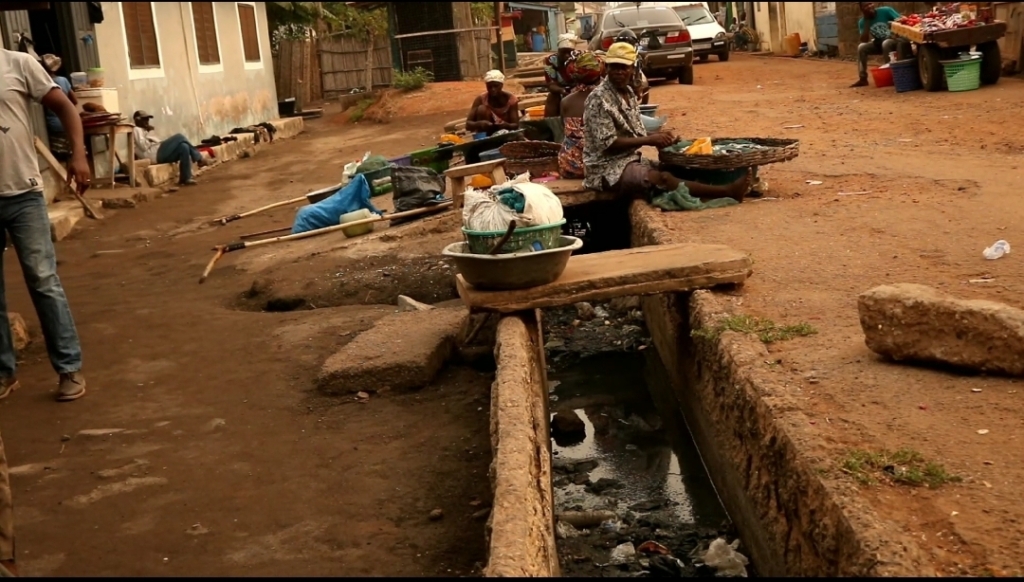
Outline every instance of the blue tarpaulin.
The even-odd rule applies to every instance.
[[[292,234],[296,234],[339,224],[342,215],[364,208],[380,216],[383,212],[375,208],[370,200],[371,192],[370,186],[364,175],[358,174],[352,177],[351,182],[327,198],[317,203],[300,208],[293,223]]]

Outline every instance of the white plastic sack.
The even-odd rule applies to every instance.
[[[704,564],[715,569],[717,577],[747,577],[746,567],[748,560],[745,556],[737,551],[739,543],[738,539],[731,544],[727,544],[724,538],[717,538],[712,542],[703,558]]]
[[[489,191],[469,189],[464,192],[463,225],[467,230],[489,232],[506,231],[511,220],[517,220],[517,225],[523,222],[523,218],[512,209],[504,205]]]
[[[559,198],[548,188],[540,184],[527,182],[514,185],[513,189],[523,195],[525,200],[524,215],[529,218],[530,226],[539,226],[559,223],[564,217],[562,205]]]

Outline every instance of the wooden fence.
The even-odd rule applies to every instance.
[[[374,88],[391,86],[392,80],[392,71],[393,67],[389,37],[383,36],[374,39],[372,46],[364,39],[345,37],[332,37],[321,40],[319,44],[319,58],[324,98],[330,99],[349,92],[356,88],[365,88],[368,70],[372,71],[372,84]]]
[[[274,62],[275,78],[279,100],[295,97],[298,107],[328,99],[335,99],[356,89],[365,88],[368,68],[372,70],[373,88],[389,87],[392,83],[393,64],[390,37],[375,38],[371,48],[365,39],[337,36],[318,40],[281,40]],[[460,69],[466,76],[481,77],[488,70],[494,68],[489,31],[464,33],[472,37],[472,44],[466,43],[459,50]]]
[[[298,40],[280,40],[278,52],[273,61],[276,87],[279,101],[295,97],[297,110],[308,104],[319,102],[323,99],[323,91],[319,59],[317,58],[316,43],[311,39],[302,39]]]

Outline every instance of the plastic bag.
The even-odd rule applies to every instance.
[[[636,552],[634,546],[631,542],[626,542],[615,547],[611,552],[609,564],[614,565],[620,565],[630,563],[636,559]]]
[[[349,183],[355,174],[356,176],[359,165],[367,160],[371,156],[371,152],[367,150],[362,158],[345,165],[343,169],[343,173],[341,183],[344,185]]]
[[[710,137],[700,138],[696,140],[684,151],[684,155],[709,155],[713,153],[713,145]]]
[[[508,228],[510,221],[516,220],[517,225],[524,222],[523,216],[518,214],[512,209],[506,206],[490,191],[472,190],[467,190],[464,194],[463,225],[467,230],[487,232],[504,232]]]
[[[372,172],[380,170],[386,167],[391,163],[384,156],[376,155],[371,155],[369,156],[365,156],[363,161],[357,166],[355,173],[359,174]]]
[[[514,185],[513,189],[523,195],[525,199],[524,216],[528,217],[529,222],[528,226],[538,226],[555,224],[563,220],[564,216],[561,201],[551,190],[541,184],[526,182]]]
[[[737,551],[739,544],[739,538],[731,544],[727,544],[724,538],[717,538],[710,545],[703,558],[704,564],[715,569],[717,577],[747,577],[746,565],[750,562],[745,556]]]

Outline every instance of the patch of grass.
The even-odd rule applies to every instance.
[[[375,97],[368,97],[368,98],[360,100],[352,109],[349,119],[353,122],[358,122],[362,120],[366,112],[375,102]]]
[[[756,335],[764,344],[817,334],[817,330],[807,323],[800,323],[793,325],[780,325],[767,318],[760,318],[747,315],[735,315],[723,319],[714,326],[691,331],[691,337],[710,339],[716,339],[725,331]]]
[[[392,86],[397,89],[408,92],[420,89],[434,80],[433,74],[429,71],[419,67],[411,71],[405,72],[394,70],[392,78]]]
[[[862,450],[851,450],[840,460],[840,469],[861,483],[866,485],[875,483],[880,478],[895,484],[935,488],[947,483],[960,482],[962,478],[947,472],[941,464],[926,460],[920,453],[909,449],[900,449],[896,451],[886,451],[874,452]]]

